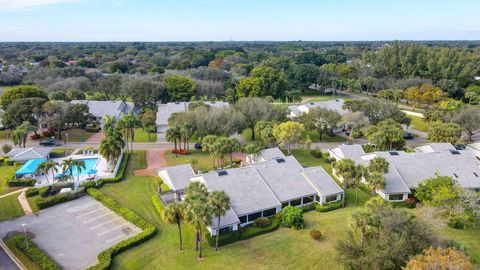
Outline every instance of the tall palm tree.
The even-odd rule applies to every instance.
[[[128,135],[126,139],[126,140],[127,145],[129,140],[130,142],[130,151],[133,151],[134,131],[135,127],[139,127],[139,121],[136,117],[132,112],[130,112],[122,118],[121,122],[122,122],[124,127],[127,131]]]
[[[104,115],[103,118],[103,123],[102,130],[105,136],[106,136],[110,135],[113,130],[117,128],[117,122],[115,117],[108,115]]]
[[[69,177],[73,179],[73,167],[72,169],[73,159],[71,158],[67,159],[64,159],[61,164],[62,172],[62,173],[64,176],[68,169],[68,175],[67,179]]]
[[[174,142],[174,147],[176,157],[177,155],[177,145],[178,147],[177,141],[179,141],[181,136],[180,128],[179,127],[175,125],[176,126],[172,126],[167,130],[166,134],[166,138],[168,142]],[[181,148],[181,141],[180,143],[180,150]]]
[[[108,137],[102,140],[99,148],[99,152],[110,164],[111,168],[112,168],[115,162],[120,156],[125,145],[125,143],[121,137],[115,136],[108,136]]]
[[[217,137],[213,135],[208,135],[204,137],[202,141],[202,151],[207,152],[209,153],[212,159],[213,164],[213,168],[215,168],[216,152],[214,147],[217,140]]]
[[[342,207],[345,207],[347,188],[350,182],[351,182],[355,175],[355,163],[353,160],[349,159],[344,159],[337,161],[335,164],[335,173],[342,178],[343,187],[344,191],[344,197],[342,203]]]
[[[367,182],[372,189],[372,196],[375,196],[376,190],[385,188],[385,178],[383,173],[377,172],[370,172],[369,174],[368,172],[368,176],[366,179]]]
[[[355,188],[355,205],[358,206],[358,192],[360,184],[363,178],[366,176],[367,172],[367,168],[364,166],[360,164],[355,166],[353,180],[352,178]]]
[[[174,202],[167,205],[163,213],[163,219],[168,223],[173,224],[173,223],[177,224],[179,235],[179,250],[183,249],[182,241],[181,224],[181,220],[183,217],[183,213],[182,204],[179,202]]]
[[[184,149],[188,151],[189,149],[189,147],[188,142],[193,133],[193,126],[191,123],[185,122],[181,124],[180,130],[181,136],[183,140],[184,145]]]
[[[59,166],[59,164],[51,160],[49,160],[40,164],[36,170],[37,173],[43,173],[45,176],[48,183],[49,183],[48,174],[51,171],[53,176],[55,172],[58,172],[57,166]]]
[[[214,191],[210,194],[209,199],[209,204],[211,205],[213,209],[213,213],[217,218],[217,226],[216,235],[215,250],[218,251],[218,243],[220,232],[220,227],[221,217],[225,215],[226,213],[230,208],[230,201],[228,195],[223,191]]]
[[[384,173],[388,173],[389,168],[389,164],[387,160],[385,158],[379,157],[375,157],[369,161],[368,168],[369,172],[375,172]]]
[[[196,229],[196,250],[199,251],[199,244],[201,241],[202,228],[207,224],[211,224],[211,209],[208,204],[208,198],[209,194],[208,190],[204,184],[198,181],[194,181],[189,184],[184,190],[185,194],[185,198],[184,202],[185,212],[184,210],[185,217]],[[210,215],[210,220],[207,219],[208,215]],[[200,255],[201,258],[201,252]]]
[[[196,228],[197,236],[197,240],[198,260],[203,258],[202,252],[203,246],[203,238],[202,238],[205,227],[211,224],[212,220],[212,208],[206,203],[202,203],[201,201],[198,201],[188,210],[191,211],[190,218],[190,223]]]
[[[77,171],[77,183],[79,182],[80,174],[82,171],[86,169],[86,165],[84,160],[78,159],[76,159],[71,162],[72,168],[75,167],[76,167]]]
[[[253,157],[256,161],[256,159],[260,153],[262,148],[259,144],[251,143],[246,145],[245,144],[244,149],[245,153],[249,155],[253,155]]]
[[[350,219],[350,226],[355,230],[360,229],[361,235],[361,245],[363,248],[365,240],[365,239],[367,232],[368,226],[372,224],[373,220],[373,217],[371,212],[367,210],[358,210],[360,211],[355,211],[352,215]]]

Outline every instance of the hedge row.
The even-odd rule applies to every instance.
[[[39,189],[37,188],[30,188],[26,190],[25,193],[26,197],[31,197],[35,196],[39,194]]]
[[[144,231],[111,247],[101,252],[97,257],[99,261],[97,265],[87,268],[91,270],[95,269],[109,269],[111,265],[113,257],[119,253],[129,248],[137,245],[151,238],[155,233],[155,227],[149,223],[132,211],[121,205],[111,197],[107,196],[102,192],[92,188],[87,190],[88,194],[95,199],[101,202],[105,206]]]
[[[123,158],[116,176],[113,178],[104,178],[97,181],[89,181],[82,184],[82,186],[86,188],[86,189],[93,188],[98,188],[102,187],[105,183],[116,183],[122,181],[124,178],[126,169],[130,154],[128,153],[123,153]]]
[[[36,182],[34,179],[22,179],[20,180],[12,179],[7,181],[7,185],[10,187],[23,187],[34,186]]]
[[[165,205],[160,200],[158,196],[158,195],[154,194],[156,195],[152,195],[152,202],[158,213],[163,220],[163,218],[165,209]]]
[[[73,200],[85,195],[85,189],[83,188],[79,188],[73,192],[69,192],[55,195],[44,198],[38,198],[35,202],[35,203],[40,209],[44,209],[57,204]]]
[[[55,270],[60,269],[54,262],[53,260],[34,244],[31,240],[27,238],[28,249],[25,242],[25,235],[19,235],[14,237],[14,242],[16,247],[21,251],[37,265],[39,269],[46,270]]]
[[[265,234],[274,231],[279,228],[280,224],[280,217],[281,216],[277,215],[269,218],[270,224],[265,227],[258,227],[251,224],[239,229],[238,231],[233,231],[225,233],[221,233],[219,237],[219,241],[218,245],[223,246],[238,241],[249,239],[259,235]],[[211,236],[208,241],[211,246],[215,246],[216,236]]]
[[[329,203],[324,205],[317,204],[315,209],[320,212],[326,212],[341,208],[342,206],[342,201],[338,201],[338,202]]]

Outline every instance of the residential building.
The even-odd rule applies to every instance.
[[[172,113],[176,113],[183,112],[187,112],[190,102],[171,102],[164,104],[158,104],[158,110],[156,116],[157,133],[163,134],[167,132],[168,126],[168,120]],[[225,102],[215,101],[206,101],[205,104],[212,107],[217,108],[228,108],[230,103]]]
[[[12,161],[23,163],[33,159],[48,159],[53,148],[49,147],[31,147],[27,148],[15,148],[8,152],[6,155]]]
[[[415,148],[416,152],[394,151],[382,151],[369,153],[365,153],[360,145],[343,145],[329,150],[330,156],[338,160],[349,158],[353,160],[358,164],[368,165],[369,160],[378,157],[385,158],[389,163],[389,171],[385,175],[385,188],[376,192],[385,200],[394,201],[404,201],[417,188],[419,183],[429,178],[438,175],[444,175],[449,176],[458,181],[459,185],[464,188],[480,191],[480,170],[479,163],[472,152],[465,150],[456,150],[453,145],[442,143],[432,143]]]
[[[475,142],[477,143],[472,143],[467,145],[465,149],[473,153],[477,158],[480,162],[480,142]]]
[[[137,106],[135,106],[133,102],[115,101],[107,101],[85,100],[72,100],[71,103],[74,104],[83,104],[87,105],[89,109],[89,113],[98,121],[102,123],[103,121],[103,117],[106,115],[116,118],[117,120],[121,119],[125,115],[131,113],[137,116],[140,112],[141,108]]]
[[[225,191],[229,197],[231,209],[221,220],[220,231],[238,230],[238,226],[243,226],[253,223],[258,217],[269,217],[281,212],[282,207],[289,205],[299,207],[316,202],[323,204],[342,200],[344,192],[322,167],[315,167],[305,168],[292,156],[286,156],[277,148],[263,150],[262,161],[254,162],[244,167],[216,171],[199,174],[189,178],[189,182],[198,181],[203,182],[210,191],[219,190]],[[172,190],[178,194],[183,194],[183,189],[188,183],[184,178],[191,172],[188,165],[183,165],[185,173],[178,173],[176,177],[172,171],[178,171],[178,167],[169,170],[169,168],[159,170],[159,175]],[[208,228],[212,234],[216,234],[216,222]],[[163,201],[168,203],[172,196],[168,193],[168,197],[161,197]],[[175,194],[176,199],[182,197]],[[215,216],[213,221],[217,221]]]
[[[298,105],[295,105],[289,106],[290,112],[290,116],[291,118],[300,116],[301,114],[308,113],[311,109],[319,107],[322,108],[336,111],[342,115],[348,114],[348,110],[343,109],[344,101],[343,99],[335,99],[333,100],[321,101],[315,102],[311,102]]]

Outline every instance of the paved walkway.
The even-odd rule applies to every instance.
[[[22,192],[28,189],[29,188],[21,188],[23,189],[16,190],[6,194],[2,195],[0,195],[0,198],[2,198],[18,193]]]
[[[24,192],[23,190],[18,198],[18,200],[26,216],[27,215],[32,214],[33,212],[26,197],[26,196],[25,189]]]
[[[101,131],[94,134],[89,138],[85,141],[88,143],[100,143],[105,137],[105,136]]]
[[[146,158],[147,168],[134,171],[134,175],[139,176],[157,176],[157,170],[159,169],[167,166],[167,163],[165,159],[165,150],[147,150],[146,154]]]

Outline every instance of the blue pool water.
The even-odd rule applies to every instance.
[[[96,163],[97,165],[98,158],[92,158],[88,159],[82,159],[85,163],[85,169],[82,168],[82,169],[79,173],[77,167],[75,166],[72,167],[73,172],[73,176],[84,175],[88,174],[89,171],[93,169],[95,169]],[[69,174],[69,170],[68,170],[64,173],[67,175]]]

